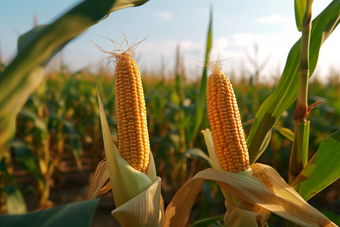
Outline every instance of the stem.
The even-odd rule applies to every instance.
[[[307,165],[308,161],[308,150],[309,136],[310,122],[308,121],[306,122],[295,122],[295,132],[293,145],[290,158],[289,180],[289,183],[292,183],[299,174],[303,168]],[[298,193],[299,191],[299,185],[297,185],[295,189]]]
[[[301,48],[300,52],[299,73],[299,90],[295,112],[294,116],[295,124],[295,130],[294,141],[293,145],[290,159],[289,174],[289,178],[292,179],[298,175],[305,165],[308,157],[308,147],[309,123],[307,123],[306,118],[308,111],[308,105],[307,101],[308,95],[309,68],[309,56],[310,36],[311,26],[312,8],[312,4],[313,0],[306,0],[306,9],[303,21],[302,28]]]
[[[306,11],[303,22],[302,27],[301,47],[300,51],[299,70],[299,90],[295,112],[294,117],[295,121],[301,121],[305,122],[306,121],[305,117],[308,111],[308,105],[307,101],[308,95],[309,70],[309,57],[310,35],[311,30],[312,4],[312,0],[308,0],[306,3]]]
[[[291,153],[289,167],[289,183],[293,182],[293,181],[307,164],[308,160],[309,131],[310,123],[305,119],[308,115],[308,93],[309,71],[309,55],[310,37],[311,29],[312,7],[313,0],[306,0],[306,9],[303,20],[302,27],[301,47],[300,51],[299,68],[299,90],[295,112],[294,116],[295,124],[294,140]],[[287,220],[287,227],[296,227],[297,225]],[[295,189],[298,193],[300,189],[300,185],[296,185]]]

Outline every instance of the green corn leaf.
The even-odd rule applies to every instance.
[[[219,221],[223,222],[224,218],[224,215],[220,215],[222,216],[217,216],[209,218],[203,219],[200,220],[193,223],[190,227],[206,227]]]
[[[37,227],[35,226],[44,227],[61,227],[59,226],[68,227],[89,227],[92,221],[93,216],[98,203],[99,199],[91,200],[68,204],[63,206],[56,207],[46,210],[39,211],[25,214],[17,215],[0,215],[0,222],[2,226],[14,226]]]
[[[190,148],[192,149],[188,149],[183,155],[184,155],[189,158],[196,158],[204,160],[209,165],[207,166],[212,167],[211,161],[208,155],[204,153],[201,149],[197,148]]]
[[[297,29],[300,31],[302,31],[302,24],[306,9],[306,1],[308,0],[295,0],[295,18]]]
[[[28,108],[27,107],[23,107],[20,111],[19,114],[25,118],[27,118],[33,121],[34,123],[35,128],[39,129],[42,133],[45,139],[49,134],[49,132],[45,123],[38,115]]]
[[[211,185],[208,185],[214,182],[209,182],[203,181],[202,187],[201,189],[203,200],[201,205],[200,206],[199,211],[196,217],[195,216],[195,220],[200,220],[198,221],[201,225],[199,226],[209,226],[207,225],[211,223],[203,222],[204,223],[199,222],[204,218],[208,217],[209,214],[214,206],[214,200],[212,196],[212,195]],[[195,223],[197,223],[196,221]],[[223,221],[223,218],[222,219]]]
[[[278,126],[274,126],[275,129],[282,135],[291,141],[294,141],[294,133],[289,129],[284,127]]]
[[[82,158],[83,152],[81,138],[77,132],[73,123],[64,119],[62,119],[62,123],[64,126],[65,133],[70,141],[70,142],[72,146],[72,152],[77,164],[78,169],[82,170],[81,156]]]
[[[298,67],[300,48],[300,39],[292,48],[289,53],[285,68],[279,83],[274,93],[267,98],[258,111],[254,120],[251,132],[247,140],[247,142],[251,163],[253,163],[259,158],[263,151],[263,148],[260,152],[260,147],[263,147],[263,141],[267,135],[276,123],[282,114],[294,101],[297,97],[298,91]],[[338,25],[340,18],[339,16],[340,12],[340,0],[334,0],[320,15],[313,20],[311,35],[310,52],[310,76],[314,72],[317,62],[321,46]]]
[[[332,183],[340,177],[340,158],[340,129],[334,133],[321,142],[320,146],[318,150],[311,159],[292,184],[295,185],[301,182],[300,191],[300,195],[306,200],[308,200]]]
[[[113,12],[122,9],[130,7],[133,7],[142,5],[149,1],[150,0],[115,0],[110,10],[110,12]],[[104,19],[108,17],[109,15],[108,13]]]
[[[59,121],[59,123],[63,124],[63,133],[66,135],[70,142],[72,146],[72,152],[74,157],[77,164],[77,166],[81,171],[82,167],[81,158],[83,154],[83,151],[81,139],[73,123],[67,120],[62,117],[57,115],[57,114],[52,112],[50,116],[49,115],[50,120],[55,120]]]
[[[19,38],[18,51],[17,55],[1,74],[0,81],[0,88],[1,92],[0,101],[0,130],[4,132],[0,141],[0,161],[9,147],[9,140],[14,136],[15,128],[15,122],[16,116],[30,95],[39,85],[43,79],[45,71],[45,66],[52,57],[71,40],[99,21],[113,11],[124,8],[144,4],[148,0],[102,0],[100,1],[88,0],[82,2],[67,12],[51,24],[43,26],[38,26],[33,29]]]
[[[328,211],[324,210],[326,211],[321,211],[324,215],[337,225],[340,225],[340,216],[337,214],[333,212],[329,211]]]
[[[37,164],[34,156],[32,151],[29,147],[28,145],[23,142],[18,140],[15,140],[11,143],[14,153],[15,162],[19,164],[21,168],[25,170],[37,180],[39,184],[45,185],[46,182],[44,177],[41,173],[38,164]]]
[[[27,211],[25,202],[21,192],[15,181],[13,176],[8,172],[8,168],[6,163],[6,159],[4,159],[0,161],[0,173],[2,177],[1,179],[6,181],[7,182],[5,187],[1,188],[0,187],[0,191],[4,191],[6,193],[5,197],[6,201],[7,212],[10,214],[19,214],[26,213]]]
[[[1,175],[5,177],[6,180],[14,180],[12,176],[8,173],[8,169],[5,159],[4,159],[0,161],[0,171]]]
[[[212,18],[213,12],[211,7],[210,14],[210,18],[207,36],[206,45],[206,50],[204,64],[203,68],[204,67],[201,80],[200,88],[198,92],[196,103],[196,111],[194,119],[194,128],[190,130],[191,132],[189,139],[189,141],[193,141],[194,140],[201,125],[205,114],[206,102],[206,92],[207,76],[208,78],[207,71],[207,64],[209,63],[209,59],[210,51],[212,47]]]
[[[272,134],[272,133],[270,130],[265,137],[262,144],[261,145],[259,149],[259,151],[261,154],[265,151],[269,144],[271,140]]]
[[[176,133],[169,132],[167,136],[168,138],[169,136],[170,142],[171,140],[173,146],[177,152],[179,152],[180,146],[180,136]]]

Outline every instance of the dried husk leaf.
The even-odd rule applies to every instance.
[[[234,206],[231,204],[226,200],[225,201],[225,206],[227,209],[227,211],[224,218],[224,224],[231,227],[234,226],[251,226],[268,227],[267,223],[266,223],[270,216],[271,212],[260,207],[249,204],[246,205],[247,209],[245,209],[243,205],[239,206]],[[241,201],[241,203],[246,203],[242,201]],[[252,209],[248,208],[252,207]]]
[[[248,185],[249,188],[245,187],[243,192],[241,187],[237,194],[232,194],[236,192],[231,191],[230,187],[226,188],[221,182],[219,183],[215,180],[220,186],[223,193],[227,201],[231,201],[229,197],[224,194],[231,194],[231,197],[237,197],[239,201],[255,205],[252,210],[251,206],[241,204],[237,204],[237,208],[245,208],[245,210],[251,210],[255,211],[258,207],[261,214],[266,211],[260,209],[262,208],[271,211],[282,217],[302,226],[337,226],[328,219],[316,209],[311,206],[290,186],[286,183],[276,171],[276,170],[269,166],[255,163],[251,166],[252,177],[247,171],[236,175],[228,172],[225,172],[229,180],[236,177],[240,180],[245,180],[244,183]],[[206,142],[210,157],[212,159],[213,169],[222,170],[217,158],[214,148],[214,144],[212,138],[210,130],[208,129],[202,131]],[[255,180],[254,179],[261,180],[262,184]],[[268,219],[262,219],[262,225],[266,220]],[[226,217],[229,216],[227,211]]]
[[[87,198],[90,199],[94,199],[98,196],[105,193],[111,189],[111,186],[109,180],[109,174],[106,159],[103,159],[102,161],[98,163],[95,173],[93,177],[88,191]]]
[[[178,191],[166,209],[165,218],[165,226],[185,226],[188,220],[191,209],[197,195],[201,188],[203,180],[213,180],[223,189],[233,196],[248,203],[261,207],[297,224],[301,226],[316,227],[322,226],[326,227],[337,226],[317,210],[301,199],[297,199],[300,195],[294,191],[287,190],[290,186],[284,182],[283,178],[277,178],[277,174],[273,174],[274,169],[269,166],[255,164],[255,168],[265,171],[266,176],[266,180],[271,180],[272,177],[276,179],[270,182],[275,191],[281,194],[276,194],[270,190],[259,180],[253,176],[235,174],[224,171],[211,169],[207,169],[199,172]],[[287,196],[287,199],[281,196]]]
[[[157,177],[157,179],[153,182],[151,186],[144,191],[111,212],[112,214],[122,227],[157,227],[161,227],[163,223],[164,209],[163,200],[161,196],[161,178]]]
[[[272,191],[276,194],[302,207],[307,210],[311,211],[312,212],[319,212],[318,210],[308,204],[290,185],[288,185],[278,172],[270,166],[258,163],[256,163],[251,166],[253,171],[253,176],[260,180],[263,183]]]
[[[97,196],[107,193],[111,188],[111,184],[109,180],[108,180],[106,184],[101,188]]]
[[[224,180],[233,186],[233,181],[235,181],[235,188],[232,187],[236,193],[237,189],[236,186],[247,180],[244,176],[249,177],[253,177],[248,174],[244,175],[238,175],[234,173],[230,173],[223,170],[207,169],[199,172],[178,191],[166,209],[164,226],[166,227],[185,226],[187,222],[193,205],[197,196],[201,189],[203,180],[214,180],[217,184],[219,178],[225,178],[221,180]],[[235,206],[228,202],[226,198],[225,204],[228,211],[225,215],[224,224],[229,227],[238,227],[242,226],[253,227],[266,227],[266,222],[270,216],[270,212],[255,205],[248,203],[236,198],[239,202],[238,207]],[[226,173],[233,176],[231,180],[226,178],[228,177],[222,174]],[[230,191],[231,190],[224,187],[223,190],[233,195]],[[218,172],[218,177],[213,175]]]

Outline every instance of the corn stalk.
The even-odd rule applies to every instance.
[[[295,125],[294,140],[291,153],[289,165],[289,183],[292,183],[299,174],[307,164],[308,160],[309,134],[310,127],[310,123],[307,119],[309,113],[308,106],[308,95],[309,73],[309,56],[310,38],[312,23],[312,6],[313,0],[305,1],[306,5],[304,11],[304,15],[301,28],[302,33],[301,42],[300,56],[299,61],[299,86],[297,102],[294,117]],[[288,221],[286,226],[297,226],[297,225]],[[299,184],[295,186],[295,190],[299,193]],[[297,22],[298,28],[299,30],[299,22]]]

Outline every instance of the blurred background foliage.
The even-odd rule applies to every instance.
[[[118,142],[115,111],[114,76],[103,70],[97,75],[86,70],[71,73],[64,64],[59,70],[52,70],[45,75],[44,81],[30,97],[17,117],[16,133],[10,155],[4,159],[8,174],[13,176],[24,196],[29,211],[49,208],[55,205],[83,199],[89,182],[98,162],[105,157],[101,135],[95,89],[96,85],[101,93],[114,142]],[[199,171],[209,167],[209,162],[203,158],[207,152],[203,137],[199,130],[209,127],[207,114],[205,114],[200,128],[190,144],[181,141],[186,129],[194,124],[191,112],[195,109],[200,82],[192,79],[189,75],[181,74],[181,81],[175,72],[169,76],[141,71],[145,93],[151,148],[154,154],[158,174],[162,179],[162,191],[166,203],[170,202],[173,195],[186,180]],[[316,107],[310,115],[311,125],[309,156],[313,155],[324,138],[337,130],[340,124],[340,106],[337,100],[340,94],[340,73],[333,69],[326,84],[315,79],[310,83],[309,103],[322,100],[324,103]],[[227,73],[234,87],[240,110],[241,117],[245,125],[246,134],[249,134],[251,122],[261,104],[275,89],[276,84],[255,83],[254,75],[261,76],[257,74],[245,74],[240,78],[235,78],[232,73]],[[268,147],[258,161],[271,165],[287,180],[291,141],[285,137],[277,130],[273,128],[273,133]],[[213,214],[223,214],[224,207],[223,200],[218,188],[214,183],[206,182],[196,206],[201,208],[193,210],[192,220],[198,220]],[[340,185],[339,180],[309,201],[315,207],[326,212],[339,212],[340,193],[336,188]],[[280,118],[278,125],[294,131],[293,113],[294,104]],[[63,195],[66,188],[73,188],[68,195]],[[179,171],[183,172],[185,178],[178,178]],[[180,167],[183,163],[187,166],[184,172]],[[183,93],[179,92],[178,87],[182,87]],[[277,218],[273,217],[270,221],[275,222]],[[113,210],[113,202],[111,207],[106,209]]]

